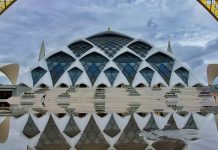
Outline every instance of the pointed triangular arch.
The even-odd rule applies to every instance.
[[[23,132],[23,133],[26,137],[31,138],[35,136],[40,133],[40,132],[38,128],[35,124],[30,114],[28,118],[28,119],[24,127]]]
[[[98,53],[94,52],[93,52],[89,54],[80,59],[80,61],[82,64],[92,84],[92,86],[93,86],[97,78],[103,69],[106,64],[107,64],[109,60],[105,57]]]
[[[140,65],[142,61],[140,58],[129,52],[124,52],[126,53],[123,53],[118,56],[114,59],[114,61],[122,72],[130,84],[132,85],[132,83],[134,79]]]
[[[117,69],[111,67],[106,70],[104,72],[108,79],[112,87],[113,85],[113,84],[119,72]]]
[[[94,149],[105,149],[105,150],[110,147],[108,143],[107,143],[98,126],[97,125],[95,120],[93,116],[91,115],[90,119],[87,125],[80,138],[75,147],[77,149],[87,149],[85,148]]]
[[[33,69],[31,72],[33,82],[33,86],[35,86],[38,81],[42,78],[47,71],[44,69],[40,67],[36,67],[38,68]]]
[[[154,117],[152,113],[146,125],[143,130],[145,131],[158,130],[159,129],[154,118]]]
[[[107,125],[103,131],[104,133],[111,137],[114,137],[121,131],[114,118],[113,114],[112,114],[110,119]]]
[[[83,71],[76,67],[73,68],[68,71],[68,73],[70,78],[73,86],[75,86],[75,84],[78,79],[82,73]]]
[[[181,68],[176,69],[174,72],[183,80],[186,85],[188,85],[189,73],[189,71],[183,67],[179,67]]]
[[[140,130],[133,116],[132,115],[127,125],[123,131],[120,137],[117,142],[114,146],[117,149],[121,149],[130,150],[135,149],[139,150],[143,150],[148,146],[146,142],[143,139],[143,137],[139,136]]]
[[[76,123],[73,116],[71,115],[67,124],[63,132],[68,136],[71,138],[75,136],[81,132]]]
[[[41,135],[37,144],[36,147],[37,150],[69,150],[70,148],[69,144],[68,144],[56,125],[52,116],[51,114],[44,130]]]
[[[146,60],[161,76],[166,82],[169,86],[172,71],[174,64],[175,60],[169,56],[161,52],[158,52],[152,55],[148,58]]]
[[[196,124],[192,114],[191,114],[188,120],[183,128],[184,129],[198,129],[197,125]]]
[[[178,128],[176,124],[176,122],[174,118],[173,114],[171,114],[170,118],[169,118],[167,123],[164,127],[163,130],[178,130]]]
[[[64,52],[60,51],[61,52],[58,52],[52,55],[46,59],[47,65],[51,75],[52,83],[53,81],[53,87],[56,84],[59,79],[63,74],[70,66],[75,60],[73,57],[68,54]]]
[[[144,78],[147,82],[149,85],[150,87],[151,84],[154,73],[154,72],[151,68],[147,67],[139,71]]]

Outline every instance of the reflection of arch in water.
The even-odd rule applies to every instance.
[[[218,75],[218,64],[209,64],[207,68],[207,75],[208,81],[208,85],[212,85],[215,79]]]
[[[8,137],[9,133],[10,119],[10,117],[5,117],[4,121],[0,123],[0,134],[1,132],[0,137],[0,143],[5,143]]]
[[[16,85],[18,75],[19,71],[19,65],[17,64],[0,64],[0,72],[1,72],[7,76],[10,81],[12,85]]]

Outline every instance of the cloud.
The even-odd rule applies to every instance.
[[[211,59],[207,58],[217,53],[216,45],[218,41],[214,40],[218,37],[218,29],[217,22],[195,1],[183,1],[181,5],[181,0],[150,0],[148,3],[147,0],[87,0],[80,1],[76,0],[65,0],[64,2],[59,0],[24,0],[18,1],[3,14],[0,18],[0,42],[1,46],[0,55],[0,62],[10,62],[19,63],[21,67],[20,73],[27,71],[30,66],[37,62],[38,55],[41,42],[45,39],[46,49],[47,53],[62,47],[75,39],[88,36],[94,33],[104,31],[109,27],[114,30],[128,34],[134,37],[144,39],[158,47],[165,47],[168,40],[171,40],[175,49],[175,54],[183,61],[184,61],[196,70],[197,64],[203,65]]]
[[[202,46],[186,46],[176,43],[172,45],[174,53],[177,58],[183,62],[186,62],[194,71],[197,75],[205,80],[206,80],[206,71],[208,64],[213,63],[218,63],[217,57],[218,55],[218,38],[215,39],[210,41],[208,41],[204,47]]]

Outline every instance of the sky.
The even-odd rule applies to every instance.
[[[17,0],[4,14],[0,16],[0,63],[18,63],[20,66],[20,74],[29,70],[31,66],[37,63],[40,47],[43,40],[45,41],[46,50],[46,54],[52,51],[61,49],[65,45],[76,39],[86,37],[98,32],[105,31],[109,27],[113,30],[129,35],[133,37],[143,39],[165,50],[170,39],[174,55],[181,61],[185,63],[192,68],[193,72],[201,79],[207,82],[206,71],[207,65],[211,63],[218,63],[218,22],[195,0],[106,0],[21,0]],[[6,78],[0,75],[0,82],[4,84],[9,82]]]

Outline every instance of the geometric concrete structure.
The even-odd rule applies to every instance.
[[[1,63],[0,66],[0,72],[4,73],[8,78],[10,81],[12,85],[16,85],[17,80],[19,72],[19,65],[17,64],[13,64],[7,63],[9,64]]]
[[[42,44],[39,60],[29,71],[19,76],[18,84],[23,84],[29,87],[38,87],[42,85],[45,85],[49,87],[68,86],[79,86],[96,87],[100,86],[111,87],[116,87],[122,84],[126,85],[130,85],[134,87],[141,85],[146,87],[160,84],[164,86],[172,86],[181,85],[186,87],[188,86],[205,85],[204,83],[198,80],[192,72],[189,67],[178,61],[172,53],[172,50],[169,43],[170,50],[166,51],[158,48],[146,41],[141,39],[137,39],[121,33],[109,30],[104,32],[98,33],[88,37],[76,40],[65,46],[60,50],[51,52],[44,57],[45,48]]]
[[[36,146],[36,149],[39,150],[69,150],[70,148],[69,144],[66,141],[64,137],[60,131],[59,130],[52,116],[53,115],[50,115],[48,121],[44,130],[40,136],[39,140]]]
[[[208,85],[212,85],[213,82],[218,75],[218,64],[209,64],[207,68],[207,75],[208,81]]]
[[[0,137],[0,143],[2,143],[6,142],[8,137],[9,131],[10,121],[10,117],[1,117],[0,120],[0,134],[1,132]]]

